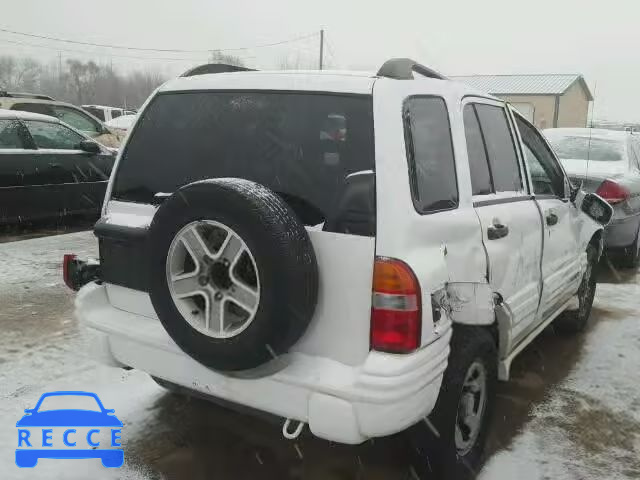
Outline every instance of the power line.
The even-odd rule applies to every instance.
[[[135,56],[118,54],[114,54],[102,52],[82,50],[64,48],[52,46],[36,44],[21,42],[0,38],[0,42],[30,47],[50,49],[51,50],[68,52],[73,53],[78,53],[87,55],[102,56],[143,60],[175,61],[192,61],[196,62],[199,61],[206,62],[207,58],[192,58],[148,57]]]
[[[60,42],[89,46],[118,49],[142,51],[148,51],[170,53],[208,53],[213,49],[194,50],[172,49],[162,49],[148,48],[96,43],[78,41],[53,37],[23,32],[0,28],[0,32]],[[216,48],[213,50],[222,51],[238,51],[269,47],[297,41],[312,37],[318,35],[318,31],[313,33],[275,42],[246,47],[222,48]]]

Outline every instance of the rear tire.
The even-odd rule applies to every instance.
[[[638,232],[632,245],[628,247],[625,250],[620,260],[620,266],[623,268],[630,268],[628,269],[637,268],[640,264],[640,232]]]
[[[497,352],[494,338],[486,328],[461,325],[454,325],[451,347],[451,352],[436,405],[428,418],[414,426],[410,431],[410,438],[420,456],[417,470],[424,473],[425,477],[447,480],[459,480],[475,478],[483,460],[483,453],[494,403],[497,378]]]
[[[589,245],[587,249],[588,266],[578,291],[579,305],[579,309],[572,311],[565,311],[555,320],[554,325],[555,329],[561,333],[566,334],[573,334],[578,333],[584,330],[588,322],[592,308],[596,287],[596,274],[597,250],[593,245]]]

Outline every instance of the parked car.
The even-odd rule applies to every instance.
[[[608,201],[614,207],[614,215],[610,224],[606,227],[605,246],[608,252],[622,261],[623,265],[636,268],[640,263],[640,136],[629,132],[582,128],[559,128],[543,131],[555,150],[572,182],[587,191],[596,193]]]
[[[138,115],[132,114],[126,114],[118,117],[105,123],[109,128],[113,130],[120,131],[124,134],[132,127]]]
[[[135,111],[117,107],[104,106],[98,105],[82,105],[83,109],[101,120],[101,121],[106,123],[119,117],[125,115],[135,115]]]
[[[0,109],[17,110],[47,115],[56,118],[89,136],[107,147],[118,147],[123,137],[107,127],[97,118],[80,108],[68,103],[58,101],[46,95],[8,92],[0,92]]]
[[[479,464],[494,401],[497,379],[508,380],[511,360],[553,320],[560,331],[577,332],[586,326],[596,288],[594,266],[602,251],[602,231],[613,211],[600,197],[573,189],[551,149],[536,128],[503,101],[454,82],[406,58],[386,62],[377,74],[246,72],[189,76],[167,82],[147,102],[117,164],[95,232],[100,240],[100,268],[70,255],[65,258],[66,283],[77,286],[94,277],[76,296],[76,313],[83,323],[96,331],[97,349],[110,365],[137,368],[167,383],[285,418],[283,436],[295,439],[306,423],[315,436],[350,445],[410,428],[411,438],[427,453],[437,478],[466,478]],[[541,169],[552,191],[541,192],[528,179],[533,165]]]
[[[100,210],[109,176],[115,160],[115,151],[97,143],[93,139],[52,117],[33,113],[11,110],[0,110],[0,201],[0,223],[7,223],[76,214],[97,214]]]

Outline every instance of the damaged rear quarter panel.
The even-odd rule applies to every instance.
[[[430,343],[436,336],[430,305],[432,294],[444,290],[449,293],[440,304],[448,314],[446,321],[476,324],[485,324],[494,322],[492,296],[487,281],[487,262],[479,221],[472,204],[469,168],[467,162],[462,119],[457,107],[461,98],[445,83],[434,81],[429,83],[430,95],[443,97],[449,112],[458,185],[459,203],[455,209],[421,215],[415,209],[412,201],[401,106],[407,97],[424,93],[425,87],[419,82],[408,82],[400,89],[396,80],[378,79],[374,86],[374,117],[376,162],[377,220],[376,255],[397,258],[407,263],[415,273],[421,287],[423,311],[422,345]]]

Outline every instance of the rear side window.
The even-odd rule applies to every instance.
[[[482,134],[475,109],[473,104],[467,104],[464,108],[463,115],[467,148],[471,179],[472,189],[472,195],[478,195],[489,194],[493,192],[492,181],[484,142]]]
[[[485,143],[489,159],[490,169],[492,174],[494,190],[497,192],[514,191],[518,192],[523,190],[518,161],[513,138],[509,126],[504,108],[485,104],[475,104],[475,107]]]
[[[294,210],[305,225],[320,225],[332,231],[368,235],[375,226],[373,113],[371,95],[351,95],[255,92],[179,92],[159,94],[147,107],[138,121],[124,152],[114,179],[113,199],[151,204],[157,192],[170,193],[191,182],[207,178],[234,177],[255,181],[277,192]]]
[[[50,116],[55,116],[53,109],[48,104],[28,103],[16,103],[10,108],[13,110],[25,111],[28,112],[42,114]]]
[[[445,102],[442,98],[434,97],[413,97],[406,101],[404,114],[405,120],[405,132],[414,204],[418,213],[429,213],[441,210],[456,208],[458,204],[458,192],[451,134],[448,114]]]
[[[24,128],[19,121],[11,119],[2,119],[0,122],[0,149],[22,149],[26,147],[23,141],[24,137]]]

